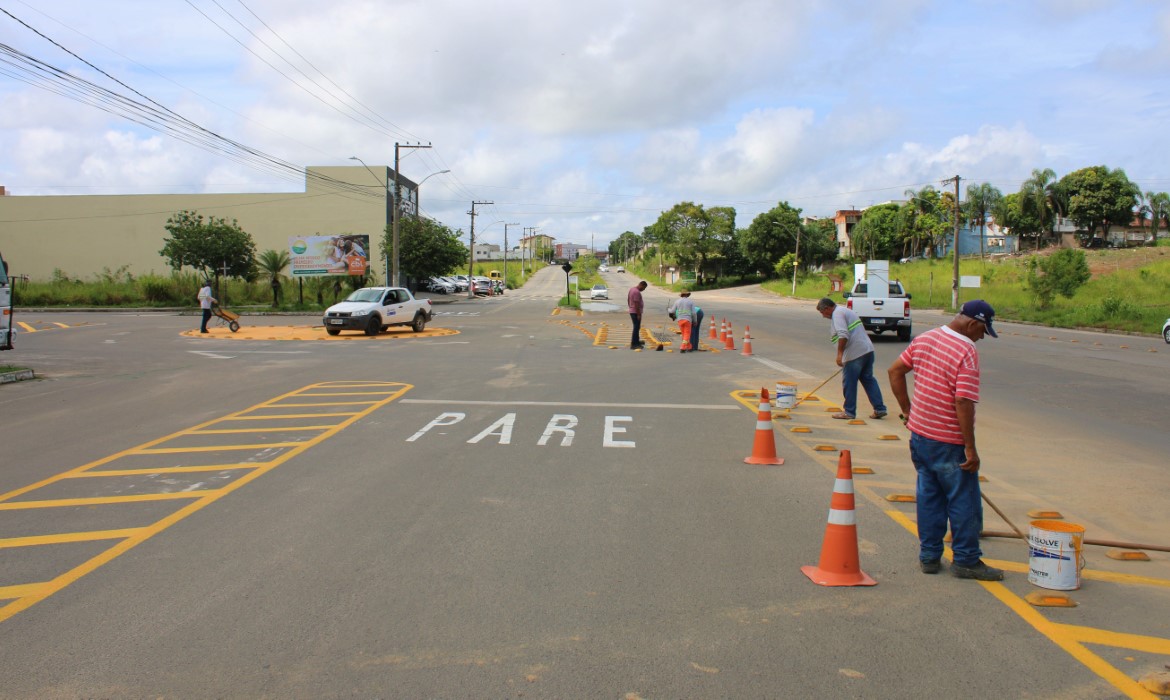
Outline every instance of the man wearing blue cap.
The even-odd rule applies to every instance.
[[[965,302],[948,325],[918,335],[888,370],[890,385],[902,412],[900,416],[911,432],[910,452],[917,474],[917,526],[920,542],[920,567],[924,574],[939,573],[948,521],[952,532],[952,574],[959,578],[993,581],[1003,580],[1003,571],[982,563],[979,536],[982,525],[982,507],[978,473],[980,461],[975,442],[975,406],[979,399],[980,365],[975,343],[987,335],[998,337],[993,327],[994,309],[982,299]],[[910,400],[906,377],[912,370],[915,374],[914,403]]]

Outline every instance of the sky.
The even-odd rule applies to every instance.
[[[424,0],[0,0],[0,182],[11,195],[141,194],[302,191],[294,170],[257,166],[193,144],[30,82],[15,62],[30,58],[141,102],[154,102],[204,129],[293,167],[392,164],[395,144],[431,144],[431,149],[400,148],[402,174],[419,183],[422,212],[455,229],[469,229],[471,202],[478,201],[476,242],[502,243],[507,222],[513,246],[520,227],[599,249],[625,231],[639,232],[680,201],[735,208],[740,228],[783,201],[814,217],[904,198],[904,193],[958,175],[966,184],[988,182],[1010,194],[1037,168],[1052,168],[1058,176],[1094,164],[1123,169],[1142,191],[1170,191],[1170,4],[1162,0],[611,0],[576,1]]]

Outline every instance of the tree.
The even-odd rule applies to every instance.
[[[917,255],[920,250],[929,250],[933,253],[938,241],[948,233],[948,213],[953,205],[953,196],[950,192],[940,193],[932,186],[927,185],[919,190],[907,189],[904,194],[908,197],[907,203],[900,208],[896,219],[897,239],[902,249],[903,254]]]
[[[1031,208],[1025,211],[1025,195],[1021,193],[1010,193],[998,201],[993,209],[992,216],[1001,227],[1005,227],[1022,240],[1029,237],[1035,238],[1036,246],[1038,250],[1042,238],[1049,230],[1040,219],[1036,218],[1031,212]]]
[[[852,233],[854,251],[871,259],[889,259],[899,244],[899,206],[891,203],[870,207],[865,210],[860,220],[854,227]]]
[[[1064,248],[1041,260],[1034,256],[1029,260],[1025,284],[1036,296],[1041,308],[1048,308],[1057,294],[1070,299],[1082,285],[1089,281],[1091,274],[1083,251]]]
[[[468,247],[459,239],[460,233],[434,220],[422,217],[405,217],[400,221],[399,242],[401,250],[399,257],[401,268],[415,279],[424,279],[434,276],[446,275],[467,262],[469,255]],[[387,234],[382,242],[386,249],[393,253],[391,236]]]
[[[989,183],[980,183],[967,186],[967,201],[964,207],[968,222],[973,226],[977,224],[980,226],[980,256],[983,257],[985,252],[984,244],[986,223],[995,205],[1002,197],[1001,191]]]
[[[1040,244],[1039,238],[1045,233],[1051,233],[1057,216],[1064,216],[1067,212],[1067,199],[1053,170],[1049,168],[1042,169],[1033,169],[1031,177],[1022,184],[1019,194],[1019,214],[1031,221],[1039,222],[1041,228],[1037,235],[1037,249]]]
[[[767,276],[771,276],[775,273],[774,266],[784,255],[795,250],[798,236],[803,236],[802,224],[800,216],[802,210],[791,207],[787,202],[780,202],[776,207],[760,214],[754,219],[747,229],[741,230],[738,236],[738,248],[749,270],[762,271]]]
[[[284,269],[290,265],[290,256],[288,251],[268,249],[262,252],[256,260],[256,267],[261,277],[269,279],[273,294],[273,308],[278,307],[281,290],[281,280]]]
[[[1070,173],[1060,180],[1060,187],[1068,197],[1069,216],[1083,231],[1082,244],[1095,237],[1097,231],[1101,231],[1103,237],[1107,237],[1111,225],[1127,226],[1131,223],[1140,189],[1130,181],[1122,169],[1109,170],[1106,166],[1091,166]]]
[[[801,259],[805,268],[817,266],[835,261],[839,255],[839,246],[837,240],[837,229],[833,219],[817,219],[806,226],[801,243]]]
[[[168,259],[170,266],[176,271],[188,266],[207,276],[218,276],[226,271],[228,276],[246,279],[253,273],[254,265],[255,245],[251,236],[240,228],[237,221],[211,217],[205,221],[202,215],[194,211],[183,210],[169,217],[164,227],[170,234],[159,254]]]
[[[681,202],[662,214],[653,227],[655,235],[659,237],[666,251],[675,258],[681,268],[690,268],[702,273],[709,257],[719,254],[728,240],[733,238],[735,231],[735,209],[728,207],[714,207],[708,210],[691,202]]]
[[[1160,224],[1164,222],[1170,229],[1170,194],[1163,192],[1156,193],[1151,191],[1139,196],[1138,216],[1143,219],[1147,218],[1151,219],[1151,232],[1156,242]]]

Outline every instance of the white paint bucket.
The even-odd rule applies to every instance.
[[[775,408],[785,410],[795,407],[796,399],[797,384],[790,382],[777,382],[775,393]]]
[[[1034,585],[1053,590],[1074,590],[1080,588],[1080,571],[1084,567],[1083,544],[1085,529],[1081,525],[1051,520],[1037,520],[1031,522],[1028,538],[1030,552],[1028,581]]]

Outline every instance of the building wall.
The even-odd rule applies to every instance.
[[[115,271],[125,266],[132,275],[171,274],[168,262],[159,253],[168,234],[164,227],[168,218],[180,210],[193,210],[205,216],[237,220],[242,229],[252,236],[258,253],[268,249],[286,250],[290,235],[370,234],[373,249],[371,267],[382,276],[381,247],[372,241],[380,240],[387,222],[385,173],[393,174],[385,165],[371,168],[383,176],[377,179],[364,166],[310,167],[312,173],[369,188],[375,197],[330,189],[308,177],[304,193],[26,196],[0,195],[0,248],[14,273],[27,275],[34,280],[49,280],[57,269],[69,277],[90,280],[105,269]],[[403,201],[413,201],[414,186],[403,177]]]

